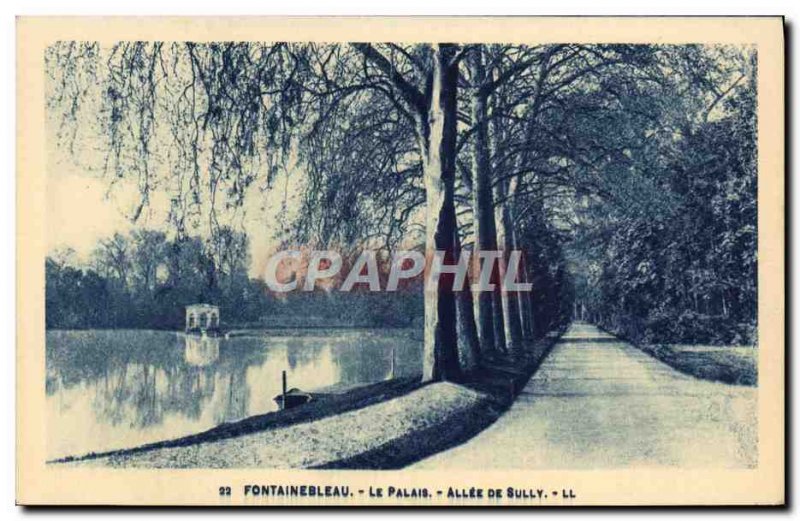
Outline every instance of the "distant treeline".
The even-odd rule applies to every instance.
[[[630,151],[619,171],[607,171],[603,179],[605,197],[588,200],[583,215],[587,225],[582,227],[573,246],[572,259],[578,268],[576,313],[634,341],[645,343],[684,343],[747,344],[756,342],[757,294],[757,162],[755,76],[733,95],[720,92],[716,104],[722,109],[722,116],[712,121],[707,116],[698,122],[673,118],[670,133],[655,135],[642,148]]]
[[[128,235],[118,234],[99,242],[88,266],[78,266],[71,251],[61,251],[46,258],[46,326],[53,329],[120,328],[181,329],[184,325],[184,305],[201,302],[221,305],[221,322],[224,328],[282,324],[282,316],[293,326],[345,325],[394,327],[411,325],[416,320],[420,324],[423,306],[421,289],[393,293],[343,292],[292,292],[277,297],[269,293],[263,281],[247,276],[250,261],[248,240],[245,235],[223,227],[209,240],[193,237],[170,239],[161,231],[141,230]]]

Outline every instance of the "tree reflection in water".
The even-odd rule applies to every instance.
[[[287,369],[290,386],[312,391],[335,384],[352,385],[380,381],[392,377],[391,358],[395,350],[396,376],[418,372],[420,343],[402,331],[377,332],[348,330],[284,332],[269,336],[236,337],[230,339],[194,336],[161,331],[93,330],[87,331],[47,331],[48,457],[124,447],[189,434],[224,423],[277,409],[272,398],[280,392],[280,373]]]

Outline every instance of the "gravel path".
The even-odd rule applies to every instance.
[[[757,389],[711,382],[684,375],[633,347],[587,324],[574,324],[550,354],[509,411],[494,424],[467,443],[419,462],[412,468],[429,469],[468,468],[477,469],[543,469],[653,467],[710,468],[748,468],[757,465]]]
[[[358,455],[415,431],[435,425],[448,415],[456,411],[485,406],[488,398],[480,393],[450,383],[438,383],[423,387],[408,394],[358,410],[314,421],[228,439],[189,446],[159,449],[130,455],[107,457],[73,463],[77,465],[92,466],[167,468],[301,468],[312,467]]]

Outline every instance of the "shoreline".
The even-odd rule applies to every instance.
[[[273,412],[218,426],[200,433],[126,449],[72,456],[51,460],[47,464],[81,464],[123,467],[205,467],[228,468],[239,465],[280,467],[385,469],[398,468],[465,441],[490,425],[506,411],[560,336],[559,330],[526,345],[525,351],[514,356],[505,354],[492,357],[464,381],[457,383],[421,383],[418,377],[405,377],[360,387],[338,394],[316,393],[315,399],[305,405],[284,411]],[[283,455],[283,465],[272,452],[269,458],[242,454],[242,444],[261,452],[271,450],[279,438],[288,453],[291,444],[297,447],[296,454]],[[353,446],[343,451],[331,441],[335,439]],[[369,439],[359,440],[363,430],[369,431]],[[306,448],[312,455],[303,460],[303,452]],[[398,428],[380,428],[393,422]]]
[[[415,375],[361,386],[340,393],[328,392],[311,392],[313,400],[302,406],[282,411],[274,411],[245,418],[234,422],[224,423],[198,433],[127,448],[73,455],[47,460],[47,464],[73,463],[112,457],[132,455],[159,449],[184,447],[204,443],[219,441],[249,434],[272,430],[321,419],[351,411],[406,394],[423,385]]]

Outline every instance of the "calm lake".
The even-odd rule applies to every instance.
[[[128,447],[194,433],[228,422],[278,409],[273,399],[281,390],[281,370],[287,370],[288,386],[310,391],[337,385],[348,387],[421,372],[421,337],[410,330],[315,330],[287,331],[227,339],[198,337],[163,331],[121,330],[47,331],[47,354],[47,443],[48,459]]]

